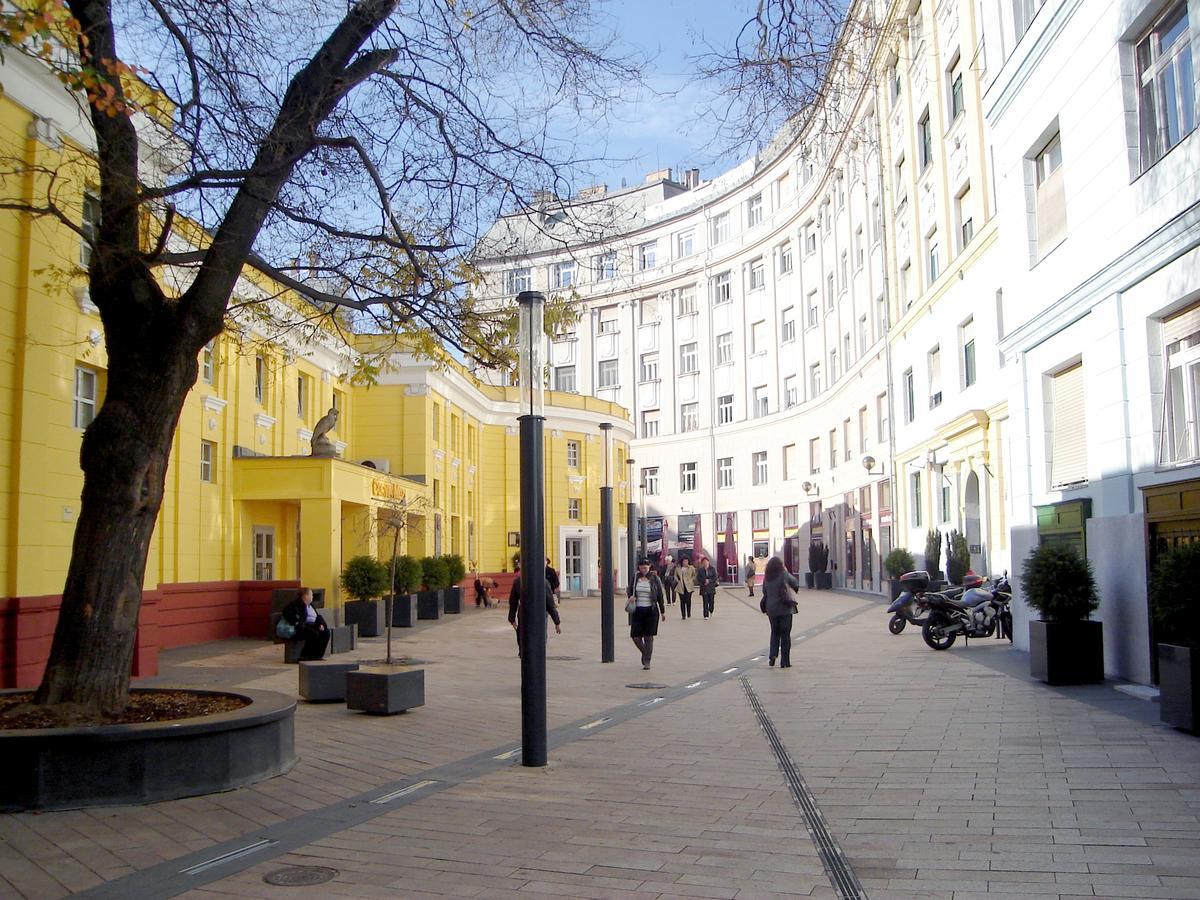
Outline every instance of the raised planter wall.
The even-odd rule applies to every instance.
[[[1194,734],[1200,724],[1200,650],[1192,647],[1159,643],[1157,647],[1160,699],[1160,721]]]
[[[1029,623],[1030,660],[1030,675],[1052,685],[1100,683],[1104,680],[1103,633],[1101,622],[1089,620],[1074,622],[1049,622],[1032,619]]]

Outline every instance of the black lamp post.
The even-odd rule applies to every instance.
[[[546,600],[544,520],[544,387],[543,383],[544,295],[534,290],[518,294],[521,414],[519,418],[520,440],[520,500],[522,564],[521,571],[521,612],[519,625],[521,635],[522,762],[524,766],[539,767],[547,764],[546,645]]]
[[[629,457],[626,461],[628,468],[628,476],[627,480],[628,488],[627,516],[628,534],[627,544],[628,570],[628,578],[632,580],[633,574],[637,571],[636,566],[638,543],[638,523],[637,504],[634,499],[634,485],[635,459]]]
[[[613,560],[612,556],[613,536],[613,491],[611,477],[611,437],[612,423],[605,422],[600,424],[603,435],[603,485],[600,490],[600,537],[599,558],[601,599],[602,663],[615,662]]]

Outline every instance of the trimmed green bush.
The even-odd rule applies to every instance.
[[[970,557],[969,546],[965,537],[957,530],[953,530],[948,537],[949,548],[946,561],[946,570],[949,581],[955,585],[961,585],[966,574],[970,568]]]
[[[397,557],[396,566],[395,586],[397,595],[404,595],[411,594],[422,581],[422,564],[413,556],[405,554]]]
[[[1189,543],[1175,546],[1160,555],[1151,577],[1149,601],[1156,642],[1200,647],[1200,621],[1193,598],[1200,582],[1200,543]]]
[[[941,533],[935,529],[929,529],[926,535],[924,568],[932,578],[939,578],[941,570]]]
[[[442,558],[447,570],[448,582],[448,586],[457,586],[466,576],[466,567],[462,556],[457,554],[446,554]]]
[[[902,548],[894,548],[886,557],[883,564],[885,570],[890,578],[897,579],[907,572],[914,570],[915,560],[911,553]]]
[[[821,542],[811,542],[809,548],[809,570],[814,573],[825,572],[827,568],[829,552],[828,548]]]
[[[350,559],[341,574],[340,581],[342,587],[349,595],[358,600],[366,600],[382,596],[389,588],[389,572],[388,567],[371,556],[361,555]]]
[[[1099,607],[1099,600],[1090,563],[1072,547],[1063,545],[1043,544],[1034,550],[1024,562],[1021,578],[1022,594],[1027,605],[1038,612],[1044,621],[1071,622],[1087,619]]]
[[[421,560],[422,580],[427,590],[439,590],[448,586],[449,582],[445,563],[441,557],[426,557]]]

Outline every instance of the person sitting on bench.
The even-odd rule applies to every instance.
[[[304,646],[300,656],[300,660],[323,660],[331,636],[324,620],[313,606],[313,592],[311,588],[301,588],[297,597],[282,610],[282,618],[296,628],[293,640],[304,640]]]

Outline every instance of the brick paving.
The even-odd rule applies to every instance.
[[[156,804],[0,817],[0,895],[50,898],[95,888],[109,896],[504,896],[519,893],[580,897],[679,897],[836,896],[793,798],[735,674],[710,676],[765,650],[766,621],[740,588],[719,594],[716,617],[680,622],[675,607],[661,630],[652,671],[644,672],[624,629],[618,628],[616,664],[599,664],[598,602],[564,600],[564,635],[550,637],[548,662],[550,765],[540,770],[503,762],[455,770],[455,763],[511,750],[520,742],[519,666],[504,609],[476,610],[397,634],[396,653],[426,660],[427,706],[393,718],[348,713],[341,705],[299,705],[296,720],[297,767],[288,775],[229,793]],[[1007,643],[979,642],[944,653],[929,651],[913,629],[888,635],[884,610],[850,594],[803,592],[792,670],[767,669],[765,657],[743,669],[869,897],[1200,897],[1200,741],[1152,722],[1153,706],[1103,687],[1054,690],[1028,679]],[[280,648],[252,641],[229,641],[167,653],[162,680],[295,692],[296,668],[282,665]],[[437,786],[342,828],[333,812],[359,806],[362,794],[433,777]],[[227,847],[286,832],[280,851],[251,855],[191,881],[177,869]],[[299,865],[333,866],[339,875],[320,887],[292,888],[264,884],[264,873]],[[657,695],[668,699],[584,733],[577,724]],[[362,641],[357,657],[381,658],[382,641]],[[668,691],[634,691],[627,684],[646,681],[666,683]]]

